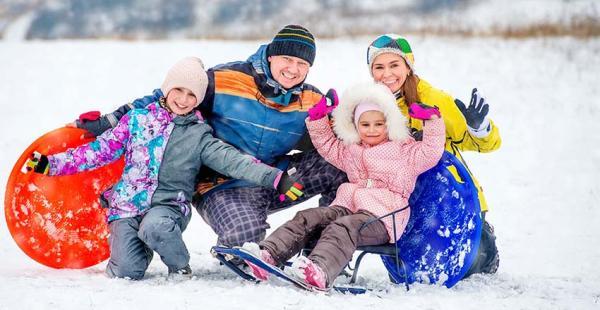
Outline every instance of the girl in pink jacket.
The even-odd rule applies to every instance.
[[[411,105],[410,113],[412,117],[425,120],[422,141],[417,141],[410,136],[405,118],[397,106],[394,96],[385,85],[370,83],[352,86],[342,97],[341,104],[336,109],[337,97],[334,90],[318,104],[310,110],[306,123],[313,143],[320,155],[333,165],[347,173],[349,182],[343,184],[338,188],[336,198],[328,208],[318,207],[298,212],[293,219],[285,223],[259,244],[244,244],[245,248],[250,250],[267,262],[276,265],[287,260],[304,248],[307,242],[318,237],[318,242],[308,257],[299,257],[292,266],[295,274],[308,284],[320,288],[328,287],[351,259],[354,252],[358,246],[377,245],[398,240],[403,232],[410,216],[410,208],[406,208],[395,215],[396,235],[394,235],[391,216],[377,221],[360,229],[366,222],[407,206],[418,176],[437,164],[444,150],[445,128],[437,108],[415,103]],[[266,279],[267,272],[251,264],[253,272],[257,278]],[[332,131],[327,114],[332,111],[335,125]]]

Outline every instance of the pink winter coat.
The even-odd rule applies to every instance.
[[[339,169],[347,173],[349,182],[343,184],[338,188],[336,198],[331,204],[347,208],[353,212],[362,209],[370,212],[377,216],[381,216],[407,205],[409,197],[414,189],[416,180],[419,175],[436,165],[444,151],[445,133],[444,123],[442,119],[425,121],[423,132],[423,141],[416,141],[411,137],[407,137],[399,141],[390,141],[371,147],[367,145],[355,143],[347,145],[335,136],[327,117],[313,121],[306,121],[311,140],[321,156]],[[410,215],[410,208],[396,214],[396,224],[397,236],[393,234],[392,220],[388,217],[384,221],[390,237],[390,242],[394,242],[399,239],[405,228]]]

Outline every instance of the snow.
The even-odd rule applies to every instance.
[[[467,102],[472,87],[477,87],[490,103],[492,119],[500,128],[503,139],[502,149],[490,154],[465,153],[470,168],[483,184],[490,207],[488,218],[495,228],[502,261],[498,273],[490,276],[474,276],[450,288],[414,284],[407,293],[403,287],[389,285],[384,267],[376,256],[367,257],[359,274],[359,283],[381,291],[358,296],[312,294],[276,282],[257,285],[240,280],[211,257],[209,249],[217,237],[196,213],[184,236],[191,253],[192,280],[176,283],[165,281],[166,269],[156,255],[144,280],[136,282],[106,278],[103,274],[105,263],[82,270],[56,270],[40,265],[24,255],[10,236],[5,221],[0,221],[0,309],[134,309],[328,309],[335,307],[354,309],[592,309],[600,309],[600,248],[597,237],[600,233],[600,183],[597,176],[600,171],[600,89],[597,81],[600,70],[600,39],[579,40],[570,38],[513,40],[469,38],[409,37],[415,56],[418,75]],[[109,41],[88,41],[18,42],[0,41],[0,84],[2,120],[0,124],[0,184],[5,184],[14,163],[22,151],[41,134],[71,121],[81,112],[96,109],[107,112],[158,87],[169,67],[180,58],[190,55],[200,56],[208,66],[245,58],[255,50],[260,42],[190,41],[117,42]],[[317,58],[308,80],[323,90],[334,87],[341,91],[356,82],[370,79],[365,62],[365,48],[372,38],[320,40]],[[298,207],[268,217],[271,226],[276,227],[291,217]],[[314,199],[303,204],[300,208],[316,206]]]

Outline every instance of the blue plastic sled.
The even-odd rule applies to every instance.
[[[456,284],[466,273],[475,259],[480,240],[482,222],[479,202],[473,181],[464,165],[452,154],[445,151],[440,161],[436,166],[419,176],[415,189],[409,200],[411,208],[411,215],[404,233],[397,243],[405,268],[397,268],[394,258],[382,256],[382,260],[394,282],[411,284],[415,282],[445,285],[449,288]]]

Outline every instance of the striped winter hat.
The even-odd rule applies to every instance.
[[[412,50],[407,40],[404,38],[396,34],[386,34],[380,36],[373,41],[369,46],[367,52],[367,64],[369,65],[369,69],[371,69],[373,60],[381,54],[386,53],[393,53],[398,55],[402,57],[406,62],[410,68],[413,72],[415,71],[414,64],[414,58]]]
[[[304,27],[297,25],[287,25],[277,33],[268,47],[267,52],[267,56],[280,55],[285,55],[297,57],[307,61],[312,67],[316,52],[316,47],[313,35]]]

